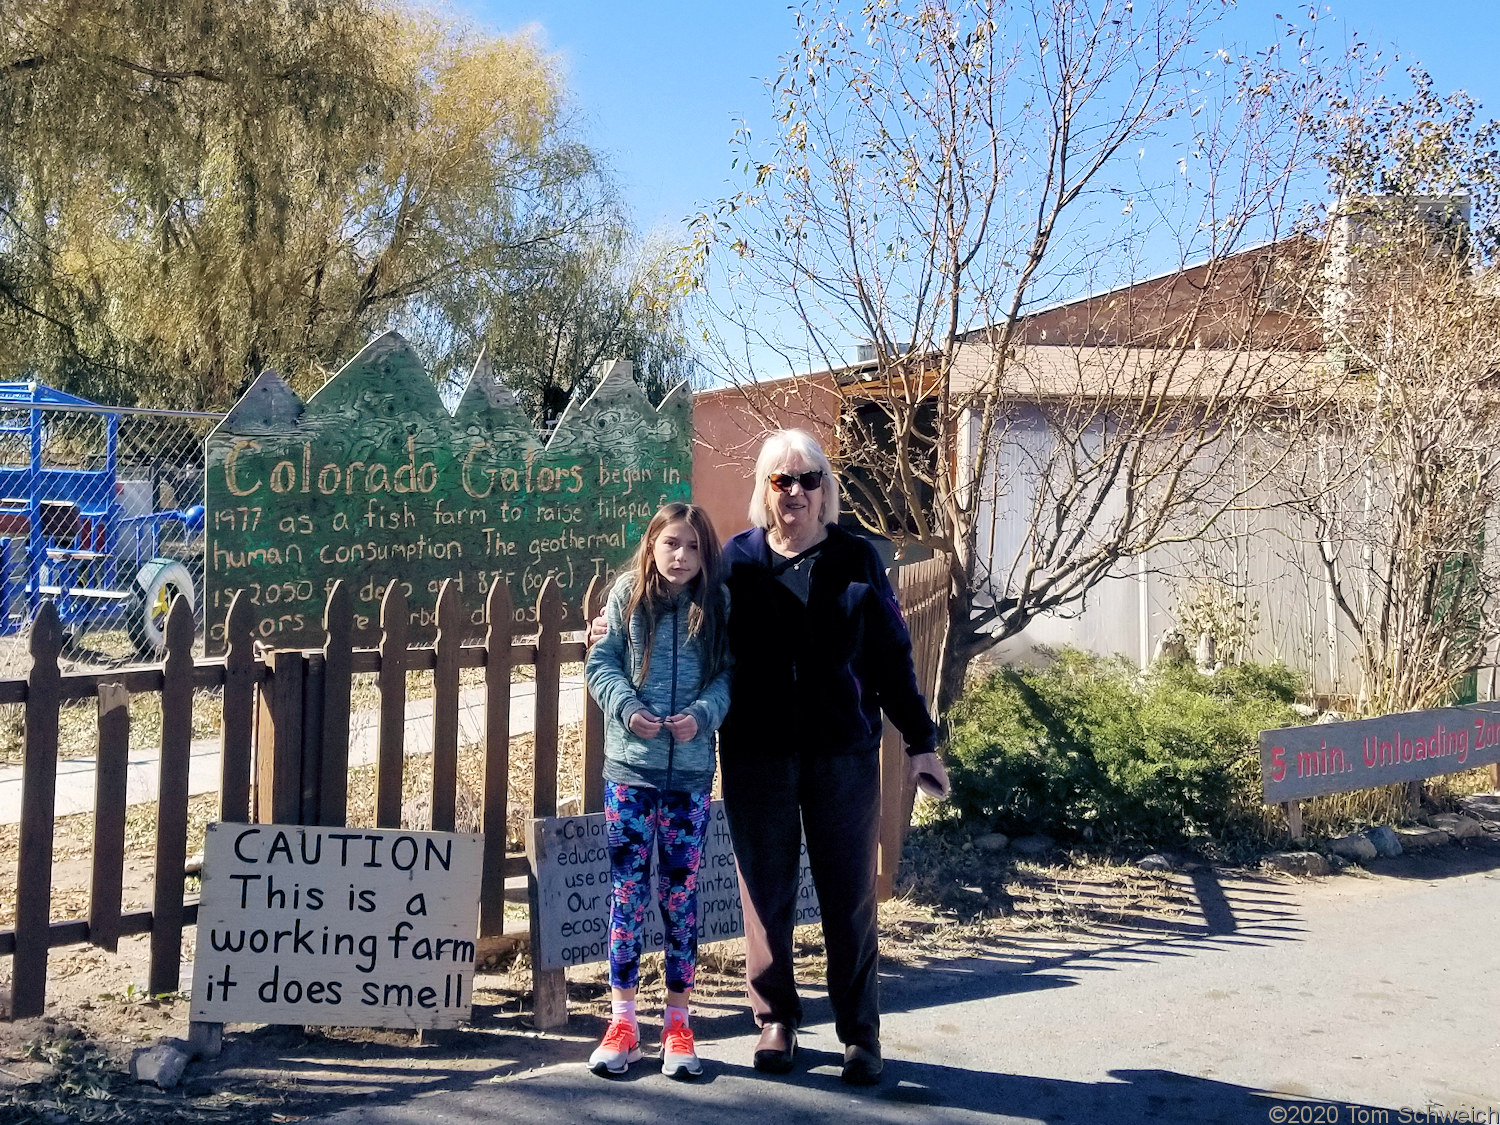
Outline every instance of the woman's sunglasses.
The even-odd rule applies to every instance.
[[[794,484],[799,484],[804,491],[814,491],[821,487],[824,474],[821,470],[815,470],[796,475],[778,473],[769,475],[767,479],[775,491],[782,493],[788,492]]]

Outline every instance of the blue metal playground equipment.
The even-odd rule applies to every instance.
[[[201,554],[204,506],[156,510],[151,481],[121,480],[119,458],[121,417],[133,411],[102,406],[35,382],[0,382],[0,636],[25,630],[46,598],[54,601],[65,630],[76,638],[92,630],[125,629],[139,654],[150,657],[162,651],[166,610],[177,593],[185,594],[196,608],[199,601],[190,564],[195,550]],[[87,440],[79,440],[78,432],[87,429]]]

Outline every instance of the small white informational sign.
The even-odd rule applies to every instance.
[[[532,820],[531,863],[537,886],[539,948],[533,951],[538,969],[551,970],[608,959],[611,879],[604,813]],[[744,934],[735,857],[722,801],[714,801],[711,808],[697,884],[700,943],[728,940]],[[822,919],[803,843],[796,916],[797,925],[818,922]],[[659,952],[664,946],[664,933],[656,900],[653,856],[653,875],[643,932],[643,952]]]
[[[192,1019],[199,1021],[438,1029],[456,1026],[470,1017],[482,859],[482,836],[409,831],[264,824],[212,823],[207,827],[191,1003]]]

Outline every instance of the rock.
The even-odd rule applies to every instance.
[[[1405,850],[1419,850],[1442,846],[1450,843],[1450,837],[1447,832],[1438,829],[1419,826],[1396,828],[1395,833]]]
[[[1300,717],[1307,719],[1313,719],[1317,717],[1319,713],[1318,708],[1311,705],[1299,703],[1292,703],[1289,708]]]
[[[1333,839],[1329,846],[1335,855],[1354,861],[1364,861],[1375,858],[1380,854],[1375,844],[1365,834],[1353,834]]]
[[[1389,826],[1380,826],[1369,830],[1365,834],[1374,846],[1380,856],[1388,858],[1399,856],[1403,853],[1403,847],[1400,839]]]
[[[1055,845],[1053,839],[1044,834],[1034,834],[1014,839],[1010,845],[1012,851],[1025,855],[1040,855],[1052,849]]]
[[[997,853],[1003,851],[1008,847],[1010,842],[1009,837],[1002,833],[995,832],[976,837],[973,841],[975,848],[988,853]]]
[[[1465,814],[1477,820],[1500,823],[1500,794],[1476,794],[1461,798],[1459,804]]]
[[[1158,872],[1171,872],[1175,868],[1169,857],[1158,853],[1153,853],[1143,857],[1137,861],[1136,866],[1143,871]]]
[[[1426,818],[1431,827],[1444,831],[1454,840],[1475,838],[1484,835],[1484,829],[1480,822],[1464,815],[1453,813],[1440,813]]]
[[[162,1089],[172,1089],[180,1083],[189,1058],[187,1053],[174,1046],[160,1045],[139,1049],[132,1054],[130,1069],[133,1080],[139,1083],[151,1083]]]
[[[1321,876],[1329,874],[1331,869],[1327,858],[1317,852],[1307,851],[1273,853],[1265,858],[1265,862],[1274,868],[1291,874],[1303,876]]]

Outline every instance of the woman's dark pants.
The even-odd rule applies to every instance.
[[[802,831],[805,827],[810,866],[821,909],[828,970],[828,991],[840,1041],[879,1050],[878,935],[875,887],[879,823],[880,772],[878,751],[830,758],[797,754],[753,759],[733,754],[723,757],[723,793],[737,861],[747,943],[747,988],[757,1025],[778,1021],[797,1028],[803,1018],[794,978],[792,933],[797,909],[797,879]]]

